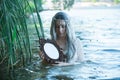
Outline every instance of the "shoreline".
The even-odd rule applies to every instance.
[[[111,2],[107,3],[109,2],[94,2],[96,3],[90,2],[76,2],[71,9],[120,9],[120,4],[115,4]]]

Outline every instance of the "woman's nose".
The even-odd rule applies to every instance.
[[[64,31],[63,30],[62,26],[60,26],[59,29],[60,32]]]

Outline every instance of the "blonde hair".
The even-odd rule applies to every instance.
[[[53,16],[51,24],[50,32],[51,36],[52,39],[55,40],[57,39],[57,35],[55,29],[55,21],[58,19],[64,20],[66,24],[66,28],[67,42],[67,51],[66,55],[68,59],[67,58],[68,62],[71,58],[73,58],[74,55],[76,51],[74,43],[75,38],[76,40],[75,33],[72,28],[70,23],[70,19],[68,15],[66,13],[62,12],[59,12],[54,15],[56,16]]]

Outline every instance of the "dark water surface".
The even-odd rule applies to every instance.
[[[72,65],[66,66],[51,66],[47,65],[47,66],[40,63],[40,59],[38,55],[39,54],[34,54],[33,63],[27,67],[18,69],[15,71],[16,75],[16,80],[97,80],[120,80],[120,17],[120,9],[79,9],[81,10],[77,10],[65,11],[71,16],[71,20],[74,28],[76,32],[76,36],[81,39],[82,42],[85,55],[85,61],[81,63],[73,63]],[[57,12],[55,11],[46,11],[41,13],[42,20],[44,24],[43,24],[45,27],[45,33],[46,37],[49,37],[49,26],[51,21],[51,17]]]

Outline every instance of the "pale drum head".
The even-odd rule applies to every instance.
[[[52,59],[59,59],[59,54],[58,50],[52,43],[46,42],[44,45],[44,49],[46,53],[46,56],[47,54],[49,58],[50,57]]]

